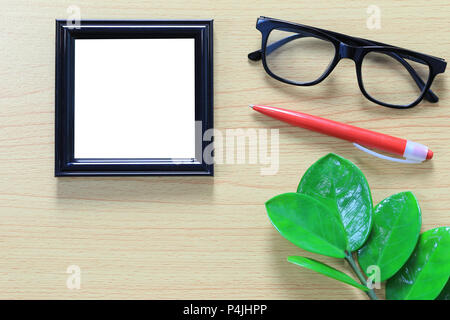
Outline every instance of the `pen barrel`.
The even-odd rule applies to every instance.
[[[407,140],[361,128],[346,124],[299,112],[279,108],[264,106],[254,106],[253,109],[268,116],[288,123],[292,125],[304,128],[310,130],[359,144],[370,148],[374,148],[391,153],[403,156],[407,142]]]

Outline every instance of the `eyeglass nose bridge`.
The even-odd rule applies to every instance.
[[[358,57],[359,51],[356,47],[351,46],[342,42],[341,41],[339,48],[339,55],[340,59],[346,58],[351,59],[355,61],[357,60],[357,55]]]

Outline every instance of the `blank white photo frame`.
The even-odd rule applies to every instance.
[[[75,39],[74,100],[74,155],[75,159],[92,158],[116,159],[121,158],[195,158],[195,39],[189,38],[179,39]]]
[[[55,142],[54,173],[56,177],[91,176],[210,176],[214,176],[213,142],[207,133],[214,128],[213,111],[213,20],[82,20],[75,26],[67,20],[56,20],[55,53]]]

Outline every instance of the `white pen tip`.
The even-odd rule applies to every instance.
[[[253,109],[254,105],[252,104],[250,104],[249,107]]]

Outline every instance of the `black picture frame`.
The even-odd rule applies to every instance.
[[[84,20],[75,25],[69,23],[65,20],[56,20],[56,50],[55,69],[56,73],[55,86],[55,176],[103,176],[190,175],[213,176],[213,161],[205,161],[203,154],[206,147],[211,145],[212,141],[203,141],[203,136],[206,130],[213,128],[213,20],[141,20],[137,21],[117,20]],[[154,38],[195,38],[195,121],[201,124],[196,133],[195,159],[170,159],[166,158],[152,159],[77,159],[74,156],[74,113],[75,107],[74,94],[75,90],[74,85],[75,39],[152,39]]]

